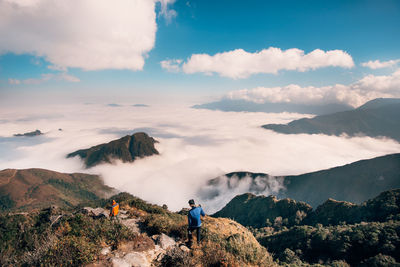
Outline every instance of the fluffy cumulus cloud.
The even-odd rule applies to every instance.
[[[286,103],[309,104],[344,103],[356,107],[361,105],[367,101],[380,97],[400,97],[400,69],[389,75],[376,76],[374,75],[369,75],[356,82],[349,85],[338,84],[330,86],[319,87],[309,86],[303,87],[295,84],[279,87],[259,87],[251,89],[246,89],[229,92],[226,96],[229,99],[242,99],[258,103]]]
[[[230,172],[239,171],[261,172],[276,175],[298,174],[337,166],[360,160],[400,151],[400,144],[392,140],[363,137],[352,138],[320,135],[285,135],[262,129],[260,125],[271,123],[285,123],[304,116],[297,114],[282,113],[278,114],[221,112],[217,111],[192,109],[184,107],[156,105],[146,108],[134,107],[126,103],[117,108],[97,104],[85,105],[48,106],[36,108],[30,106],[6,108],[0,112],[0,169],[11,168],[28,168],[37,167],[64,172],[87,172],[100,174],[106,183],[120,190],[127,191],[153,203],[166,204],[173,210],[178,210],[187,205],[187,199],[194,198],[204,205],[207,212],[217,211],[235,195],[249,191],[264,194],[275,193],[284,188],[281,180],[272,178],[256,181],[256,188],[252,179],[232,180],[229,189],[224,178],[215,186],[220,195],[212,199],[208,197],[207,181]],[[84,169],[81,161],[77,158],[66,159],[65,155],[73,151],[113,140],[137,131],[145,131],[160,142],[155,145],[161,155],[144,158],[131,163],[120,163],[99,165],[90,169]],[[25,137],[12,137],[16,133],[25,133],[36,129],[41,130],[45,135],[31,138]]]
[[[360,64],[364,67],[367,67],[371,69],[378,69],[392,67],[396,65],[400,62],[400,59],[398,59],[396,60],[383,61],[381,62],[380,60],[370,61],[362,63]]]
[[[154,47],[157,27],[155,7],[157,0],[118,0],[114,1],[102,0],[0,0],[0,54],[10,52],[18,54],[27,53],[42,57],[59,68],[72,67],[86,70],[117,69],[142,70],[148,52]],[[171,18],[176,14],[172,10],[168,10],[167,5],[174,2],[169,0],[161,0],[161,15]]]
[[[203,54],[193,54],[187,61],[182,64],[182,70],[186,73],[195,73],[199,72],[209,74],[216,73],[222,76],[237,79],[242,78],[246,78],[254,74],[263,73],[270,73],[275,74],[281,70],[293,70],[302,72],[330,66],[339,67],[350,68],[354,66],[353,58],[347,53],[341,50],[335,50],[325,51],[317,49],[307,54],[302,50],[295,48],[284,50],[279,48],[271,47],[254,53],[247,52],[242,49],[238,49],[213,55]]]

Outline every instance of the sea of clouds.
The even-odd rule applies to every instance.
[[[43,168],[61,172],[80,172],[100,174],[106,184],[144,199],[152,203],[165,204],[172,210],[179,210],[187,205],[187,200],[193,198],[203,205],[208,214],[217,211],[236,195],[247,192],[269,195],[284,189],[281,180],[269,177],[259,181],[262,187],[254,188],[254,182],[250,178],[231,180],[229,188],[223,180],[226,173],[238,171],[261,172],[276,176],[299,174],[328,168],[387,154],[400,152],[400,144],[392,140],[381,138],[314,135],[301,134],[295,135],[285,135],[261,128],[262,124],[277,123],[286,123],[308,115],[288,113],[271,114],[263,113],[227,112],[194,109],[184,106],[166,106],[161,105],[145,107],[129,105],[82,104],[74,105],[17,108],[8,108],[0,113],[0,169],[13,168]],[[74,151],[110,141],[138,131],[144,131],[160,142],[155,145],[161,155],[144,158],[131,163],[102,164],[86,170],[79,158],[65,158],[66,154]],[[41,136],[31,137],[14,137],[13,134],[29,132],[38,129],[45,133]],[[221,181],[211,186],[207,184],[208,180],[221,176]],[[208,197],[207,190],[212,194],[218,191],[218,196]]]

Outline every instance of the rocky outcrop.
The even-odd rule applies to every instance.
[[[96,218],[100,218],[104,217],[105,218],[109,218],[109,212],[102,208],[97,208],[85,207],[82,209],[82,213]]]
[[[119,215],[119,222],[129,228],[132,232],[140,237],[138,242],[128,241],[119,245],[117,250],[112,250],[112,248],[108,246],[102,248],[100,253],[102,259],[88,266],[111,266],[120,267],[124,266],[147,267],[154,266],[152,262],[160,262],[167,251],[175,249],[188,250],[186,246],[177,243],[175,239],[165,234],[154,235],[150,237],[148,237],[146,232],[141,229],[140,224],[141,218],[131,218],[126,210],[121,209]],[[107,209],[86,207],[82,209],[82,213],[99,219],[103,217],[108,217]]]

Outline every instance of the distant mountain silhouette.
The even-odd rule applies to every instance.
[[[34,136],[43,135],[43,133],[39,130],[34,130],[36,131],[29,132],[22,134],[15,134],[13,135],[17,137],[24,136],[32,137]]]
[[[76,151],[67,155],[67,158],[78,156],[83,159],[87,168],[92,167],[98,164],[103,163],[110,163],[116,159],[122,160],[124,162],[132,162],[138,158],[159,154],[159,152],[155,149],[154,145],[157,141],[153,138],[149,137],[146,133],[140,132],[132,135],[128,135],[117,140],[112,141],[108,143],[95,146],[88,149],[84,149]]]
[[[35,208],[44,208],[53,205],[64,207],[74,206],[85,202],[99,199],[107,196],[113,193],[114,189],[104,185],[100,176],[80,173],[68,174],[42,169],[28,169],[22,170],[10,169],[0,170],[0,210],[18,209],[29,210]]]
[[[279,180],[286,187],[276,195],[280,198],[290,198],[299,201],[305,202],[315,207],[323,203],[326,199],[331,198],[341,201],[347,201],[355,203],[360,203],[375,196],[384,191],[396,188],[400,188],[400,153],[378,157],[371,159],[358,161],[350,164],[325,170],[293,176],[274,177],[263,173],[239,172],[230,173],[226,175],[226,188],[230,189],[238,183],[231,184],[230,181],[234,176],[240,179],[247,177],[252,177],[253,182],[249,187],[249,191],[258,194],[262,193],[270,183],[269,181],[274,178]],[[222,176],[209,181],[210,185],[223,181]],[[218,188],[213,188],[214,191],[209,194],[209,198],[223,193],[221,192],[214,192]],[[207,198],[206,192],[201,193]]]
[[[320,115],[349,110],[353,109],[351,106],[343,104],[329,104],[319,105],[284,103],[256,103],[251,101],[241,100],[222,99],[222,100],[214,102],[196,105],[191,108],[201,109],[205,109],[227,111],[234,111],[238,112],[242,111],[247,112],[258,112],[275,113],[288,112]]]
[[[288,124],[272,124],[264,125],[263,128],[273,130],[277,132],[288,134],[296,134],[301,133],[316,134],[339,135],[344,133],[348,135],[353,136],[360,134],[373,137],[382,136],[386,136],[394,139],[400,142],[400,99],[375,99],[354,110],[319,116],[310,119],[306,118],[292,121]]]
[[[149,107],[149,105],[145,104],[134,104],[131,106],[138,107]]]

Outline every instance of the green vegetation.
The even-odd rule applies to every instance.
[[[126,193],[121,193],[106,200],[95,200],[91,203],[108,208],[112,198],[120,203],[120,208],[126,210],[129,217],[139,219],[143,234],[132,233],[130,229],[119,223],[105,218],[95,218],[81,213],[79,208],[67,210],[54,207],[43,210],[17,214],[3,213],[0,217],[0,266],[79,266],[95,262],[101,259],[100,252],[102,247],[109,246],[114,250],[129,243],[135,249],[147,249],[155,246],[149,236],[163,233],[173,237],[180,243],[184,244],[186,240],[187,228],[187,217],[181,213],[170,212],[167,208],[154,205]],[[273,258],[269,254],[246,228],[231,220],[208,217],[203,221],[202,236],[202,244],[189,252],[183,251],[177,248],[169,250],[163,258],[153,264],[165,266],[217,266],[274,266]]]
[[[53,209],[45,209],[38,213],[10,215],[0,215],[0,265],[5,266],[20,265],[33,266],[45,265],[48,266],[76,266],[88,263],[94,261],[99,253],[100,244],[106,244],[115,248],[118,246],[121,241],[134,239],[137,236],[131,232],[128,228],[118,223],[112,222],[107,219],[94,219],[88,216],[81,214],[65,214],[54,224],[51,222],[54,211]]]
[[[387,266],[396,266],[400,261],[400,189],[385,191],[375,198],[358,205],[346,202],[330,199],[313,211],[309,209],[300,209],[306,203],[299,203],[289,200],[278,200],[273,197],[256,196],[249,194],[240,195],[236,197],[222,210],[215,215],[230,215],[235,216],[239,213],[243,213],[239,219],[249,217],[244,221],[260,243],[268,249],[279,263],[297,266],[312,264],[320,264],[332,266]],[[295,214],[299,215],[303,212],[298,220],[292,220]],[[264,224],[260,227],[260,221],[265,218]],[[258,215],[254,216],[255,211],[260,211]],[[286,205],[277,205],[282,202]]]
[[[392,257],[396,260],[400,261],[400,221],[390,221],[382,223],[374,222],[349,225],[340,225],[324,227],[321,225],[316,227],[310,226],[296,226],[284,231],[265,237],[259,239],[260,243],[282,260],[289,250],[296,257],[303,261],[311,263],[318,263],[322,262],[328,264],[335,260],[341,260],[353,265],[358,265],[379,254]]]
[[[0,211],[4,210],[13,209],[11,208],[15,207],[15,202],[11,199],[9,195],[1,195],[0,198]]]
[[[278,266],[333,266],[338,267],[359,266],[400,266],[400,189],[383,192],[378,196],[359,205],[330,199],[313,211],[308,204],[287,199],[279,200],[273,197],[259,197],[249,194],[238,196],[228,204],[223,213],[236,212],[239,216],[234,218],[250,225],[249,229],[230,219],[206,216],[203,221],[201,245],[189,251],[175,247],[167,251],[165,255],[153,263],[157,266]],[[187,232],[187,211],[171,212],[166,207],[151,204],[127,193],[121,193],[108,199],[93,198],[91,202],[93,206],[109,209],[112,198],[116,200],[129,218],[135,218],[139,223],[142,233],[134,233],[123,224],[100,217],[93,217],[82,213],[78,206],[69,209],[53,207],[39,211],[32,210],[24,213],[8,213],[3,211],[0,215],[0,266],[79,266],[103,261],[100,251],[104,246],[119,251],[129,246],[129,251],[143,251],[154,248],[154,241],[149,237],[156,234],[165,234],[174,238],[181,245],[185,244]],[[81,186],[76,188],[63,180],[47,179],[48,184],[62,190],[78,191],[87,187]]]
[[[84,189],[75,183],[68,183],[60,179],[48,179],[47,183],[66,193],[67,194],[74,194],[76,198],[88,200],[96,200],[100,198],[94,193],[85,189]]]

